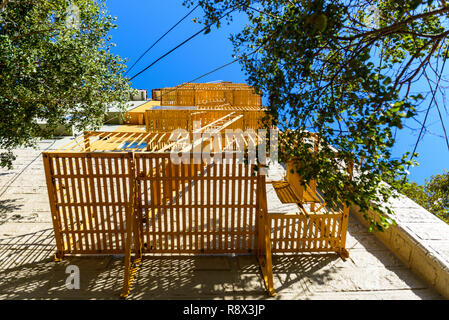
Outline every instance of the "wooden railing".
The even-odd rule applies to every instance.
[[[345,244],[348,216],[347,208],[339,212],[289,215],[289,214],[268,214],[265,176],[251,164],[239,162],[236,153],[230,157],[225,154],[213,155],[214,162],[194,159],[192,154],[189,163],[173,164],[169,152],[122,152],[118,151],[84,152],[52,151],[43,154],[51,212],[57,249],[56,260],[71,254],[125,254],[125,279],[122,297],[128,296],[136,269],[143,254],[255,254],[260,264],[267,290],[270,295],[274,295],[271,253],[336,252],[343,256],[347,255]]]

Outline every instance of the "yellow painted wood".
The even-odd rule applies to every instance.
[[[234,107],[229,109],[223,109],[215,110],[211,109],[205,110],[147,110],[145,113],[145,120],[146,130],[149,131],[162,132],[160,131],[169,132],[178,129],[183,129],[191,132],[195,130],[195,124],[204,128],[213,123],[231,114],[235,117],[241,116],[241,121],[226,126],[227,129],[240,129],[244,131],[248,129],[252,129],[256,130],[264,127],[263,119],[266,115],[265,111],[261,109],[237,110]]]
[[[114,132],[144,132],[146,131],[146,127],[144,124],[140,125],[136,124],[129,124],[125,125],[122,125],[117,128]]]
[[[152,109],[153,107],[161,105],[159,101],[149,101],[137,107],[127,111],[124,115],[124,117],[125,123],[133,125],[144,125],[145,123],[144,115],[146,110]]]
[[[274,296],[272,253],[335,252],[347,258],[345,245],[349,211],[344,207],[343,211],[330,212],[317,189],[315,180],[303,187],[297,173],[289,173],[295,166],[288,162],[286,180],[272,183],[282,203],[297,203],[303,214],[268,214],[265,177],[251,165],[237,162],[236,158],[211,163],[203,160],[198,163],[176,165],[170,161],[170,153],[180,138],[171,136],[172,129],[181,128],[188,130],[188,138],[207,131],[215,133],[219,148],[212,151],[235,150],[238,139],[247,147],[256,142],[259,137],[239,134],[229,139],[223,135],[224,129],[259,129],[265,113],[260,105],[248,103],[253,97],[245,86],[187,86],[167,95],[172,102],[181,105],[193,102],[200,107],[195,110],[150,110],[148,103],[133,110],[136,124],[123,126],[112,132],[87,132],[59,150],[44,153],[44,165],[57,249],[57,260],[71,254],[125,254],[125,270],[122,297],[128,296],[138,266],[144,254],[256,254],[267,291]],[[214,141],[211,137],[209,141],[191,140],[184,150],[208,150]],[[349,177],[352,178],[352,163],[348,163]],[[313,152],[317,150],[319,144],[315,143]],[[201,105],[201,100],[210,101]]]
[[[257,230],[258,245],[256,250],[259,263],[267,292],[271,296],[275,296],[276,294],[274,287],[272,266],[271,239],[271,223],[268,215],[266,194],[265,187],[266,184],[264,175],[259,175],[257,182],[257,193],[258,197],[257,216]]]
[[[272,183],[273,187],[275,190],[278,197],[282,203],[299,203],[301,202],[299,198],[296,195],[291,186],[288,182],[280,181],[278,182],[274,182]]]
[[[262,106],[262,101],[261,96],[257,95],[252,87],[245,84],[221,83],[210,84],[200,83],[190,83],[170,88],[166,88],[160,89],[161,101],[161,106],[219,106],[225,104],[229,104],[232,106]]]
[[[122,208],[130,202],[126,188],[123,188],[123,181],[134,181],[131,169],[132,158],[129,158],[129,153],[68,153],[48,152],[43,154],[48,180],[47,185],[51,199],[51,211],[59,255],[72,254],[111,253],[124,253],[123,241],[125,232],[124,228],[126,218]]]

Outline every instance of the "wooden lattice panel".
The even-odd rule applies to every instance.
[[[193,83],[189,84],[185,84],[171,88],[165,88],[160,90],[161,106],[219,106],[225,104],[229,104],[232,106],[262,106],[262,101],[261,96],[257,95],[252,87],[245,84],[219,83],[215,84],[208,84]]]
[[[255,245],[256,211],[257,207],[256,196],[256,187],[258,176],[254,174],[253,167],[243,163],[239,163],[234,159],[229,160],[223,159],[223,163],[201,164],[183,164],[175,165],[171,163],[169,154],[162,155],[149,154],[136,154],[137,191],[140,196],[138,210],[141,215],[138,220],[143,221],[142,230],[144,246],[143,253],[246,253],[254,251]]]
[[[134,126],[128,131],[121,127],[120,130],[110,132],[104,131],[88,131],[68,143],[57,150],[59,152],[103,152],[112,151],[131,152],[158,151],[169,150],[173,146],[173,142],[171,139],[171,132],[147,132],[141,129],[137,130]]]
[[[265,116],[265,111],[261,110],[242,111],[236,110],[228,110],[225,109],[221,110],[147,110],[145,114],[146,131],[172,131],[178,129],[183,129],[189,131],[193,131],[195,128],[195,122],[201,127],[205,126],[231,114],[235,116],[240,116],[242,117],[241,121],[226,129],[239,129],[243,130],[252,129],[256,130],[264,127],[263,120]]]
[[[72,254],[124,253],[125,249],[124,236],[126,229],[126,215],[130,207],[130,191],[133,185],[134,177],[132,154],[128,153],[59,153],[49,152],[43,154],[51,211],[58,251],[61,255],[65,253]]]
[[[344,247],[342,240],[342,234],[346,233],[345,226],[347,226],[347,216],[342,213],[335,213],[333,214],[312,214],[308,215],[300,214],[269,214],[269,218],[271,226],[271,244],[273,253],[302,252],[340,252]]]

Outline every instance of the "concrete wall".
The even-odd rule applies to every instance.
[[[449,299],[449,225],[444,222],[408,198],[401,196],[400,199],[391,200],[390,206],[395,212],[395,216],[391,217],[395,220],[396,224],[384,232],[374,232],[375,236],[385,245],[404,263],[415,273],[421,277],[447,299]],[[353,206],[349,212],[358,217],[362,222],[367,223],[358,207]],[[378,214],[374,212],[368,212],[368,216],[378,220]]]

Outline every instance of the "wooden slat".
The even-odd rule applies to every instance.
[[[273,248],[273,252],[279,253],[284,252],[335,252],[340,250],[340,239],[343,231],[338,227],[343,216],[342,212],[335,214],[308,215],[282,214],[270,214],[270,224],[272,229],[271,238]]]
[[[138,202],[137,219],[141,224],[142,240],[148,245],[142,250],[153,253],[184,253],[189,252],[228,253],[253,251],[258,245],[254,240],[256,222],[257,194],[257,176],[252,175],[252,166],[224,159],[222,163],[172,164],[169,153],[135,153],[135,160],[130,159],[128,153],[84,153],[49,153],[47,162],[49,181],[49,192],[53,193],[53,204],[55,233],[60,235],[63,251],[78,252],[116,252],[124,249],[126,209],[129,205],[132,180],[137,179],[136,189]],[[342,237],[348,215],[338,212],[326,215],[318,214],[301,215],[269,214],[269,224],[273,252],[289,252],[338,251],[342,246]],[[134,161],[136,168],[136,177],[130,176],[130,161]]]
[[[155,159],[155,155],[145,154],[136,154],[137,170],[137,179],[141,179],[141,183],[148,180],[152,186],[155,179],[164,185],[165,189],[160,196],[165,196],[166,200],[160,207],[163,209],[155,222],[160,224],[159,229],[149,224],[144,233],[149,233],[148,237],[164,237],[164,246],[152,250],[151,252],[166,252],[181,253],[187,250],[210,252],[225,250],[232,253],[236,250],[248,250],[247,244],[243,245],[243,239],[251,238],[253,229],[246,226],[242,217],[243,209],[255,215],[256,203],[243,203],[242,199],[250,200],[248,196],[242,197],[243,185],[254,183],[256,178],[247,173],[251,179],[243,179],[239,183],[237,179],[227,180],[224,171],[233,176],[243,175],[243,165],[237,166],[236,161],[226,162],[222,164],[212,164],[174,165],[169,162],[169,154],[159,154],[162,166],[156,166],[156,178],[152,174],[152,168],[143,168],[138,164],[146,157]],[[146,204],[142,204],[141,210],[154,209],[152,204],[163,199],[153,199],[156,193],[150,192],[152,199]],[[160,167],[164,177],[157,172]],[[171,195],[170,201],[166,196]],[[225,235],[221,239],[220,235]],[[255,201],[255,197],[251,198]]]
[[[68,253],[109,253],[124,250],[123,236],[124,232],[124,208],[129,204],[128,191],[123,182],[134,180],[130,177],[129,164],[129,159],[125,158],[123,154],[92,154],[58,153],[51,152],[45,156],[55,169],[50,172],[50,189],[56,197],[53,197],[54,227],[63,238],[63,252]],[[115,172],[112,171],[115,165]]]

